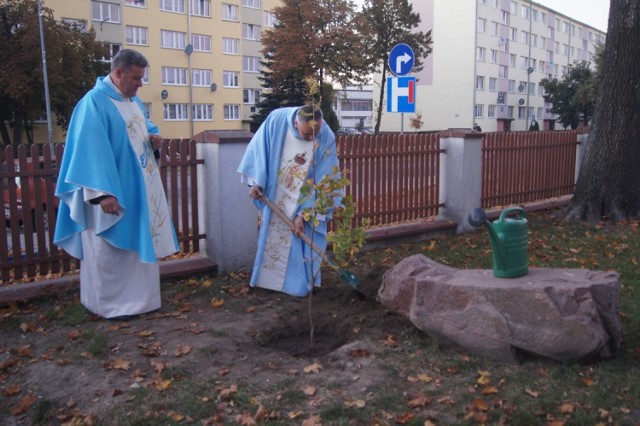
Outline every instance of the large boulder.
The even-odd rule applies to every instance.
[[[530,268],[527,275],[517,278],[495,278],[491,270],[461,270],[442,265],[422,255],[415,255],[403,260],[385,273],[377,298],[384,306],[408,318],[416,327],[425,332],[442,344],[458,347],[476,355],[504,361],[520,361],[523,355],[538,356],[566,362],[587,361],[615,356],[620,346],[621,326],[618,312],[619,274],[615,272],[602,272],[579,269]]]

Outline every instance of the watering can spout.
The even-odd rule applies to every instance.
[[[512,207],[504,210],[497,221],[491,222],[487,219],[485,211],[480,208],[473,209],[469,216],[469,223],[473,226],[477,227],[485,225],[488,231],[493,253],[493,269],[495,277],[510,278],[517,277],[528,274],[528,247],[527,220],[523,209],[519,207]],[[507,215],[511,213],[517,213],[517,218],[508,218]]]

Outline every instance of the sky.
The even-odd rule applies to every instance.
[[[534,2],[550,8],[558,12],[601,30],[606,32],[608,19],[609,5],[609,0],[533,0]],[[363,0],[355,0],[356,4],[361,5]],[[441,1],[453,1],[451,0],[438,0]]]

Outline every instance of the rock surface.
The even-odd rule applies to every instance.
[[[618,300],[620,277],[617,272],[603,272],[578,269],[529,268],[529,274],[518,278],[495,278],[491,270],[460,270],[440,264],[422,255],[415,255],[403,260],[385,273],[377,298],[384,306],[408,318],[415,326],[443,344],[463,349],[475,355],[503,361],[519,361],[524,356],[537,356],[565,362],[584,362],[614,356],[620,347],[621,327],[618,310]]]

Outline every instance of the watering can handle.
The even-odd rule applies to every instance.
[[[506,208],[501,214],[499,218],[499,221],[503,221],[507,216],[510,213],[514,212],[518,212],[521,216],[521,217],[526,219],[526,215],[524,209],[520,207],[509,207],[511,208]]]

